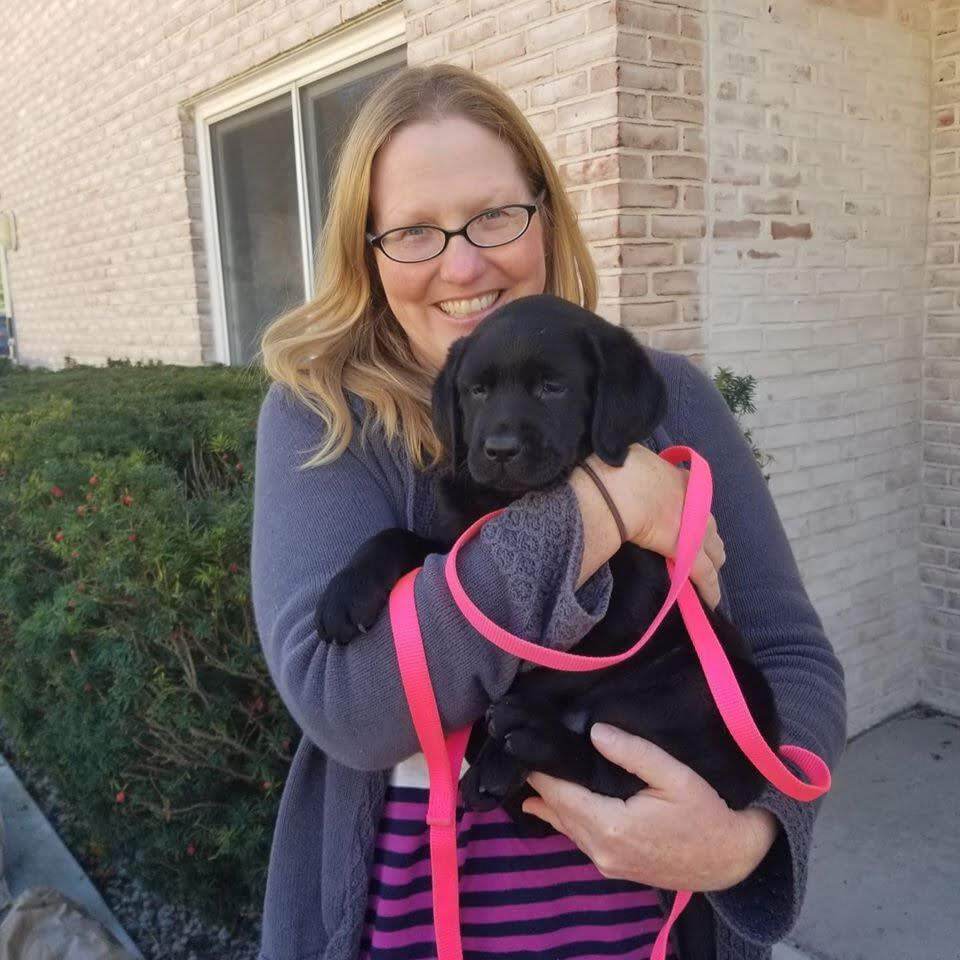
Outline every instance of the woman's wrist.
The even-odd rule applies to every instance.
[[[752,874],[764,859],[774,843],[780,828],[779,822],[771,812],[762,808],[746,808],[735,812],[734,817],[740,829],[735,832],[736,837],[734,855],[731,861],[731,875],[728,882],[720,889],[727,889],[741,882]]]
[[[631,538],[626,530],[618,507],[606,488],[605,484],[591,465],[588,458],[579,463],[578,468],[583,470],[588,475],[599,491],[605,502],[616,524],[621,544],[625,543]]]
[[[582,518],[583,532],[583,553],[580,573],[576,585],[577,590],[606,562],[618,551],[622,543],[616,522],[599,489],[592,479],[578,465],[570,474],[568,483],[577,499]]]
[[[607,463],[594,454],[585,458],[612,499],[620,515],[628,540],[634,541],[642,535],[647,523],[643,498],[639,496],[637,488],[638,472],[636,461],[639,455],[633,445],[629,448],[624,464],[618,467]]]

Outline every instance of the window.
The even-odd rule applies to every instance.
[[[325,213],[327,191],[344,136],[366,94],[406,62],[402,13],[396,10],[366,26],[345,31],[296,61],[197,105],[197,117],[216,358],[221,362],[246,365],[256,357],[263,328],[277,315],[305,301],[313,287],[313,251]]]

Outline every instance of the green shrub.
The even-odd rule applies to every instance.
[[[223,367],[132,366],[115,362],[105,369],[73,365],[60,373],[15,370],[0,378],[0,712],[19,752],[51,776],[86,832],[67,839],[87,855],[121,853],[139,859],[143,881],[168,897],[189,903],[217,922],[229,925],[241,914],[259,914],[276,808],[298,732],[271,685],[257,641],[250,600],[249,561],[255,421],[266,386],[254,373]]]
[[[756,379],[751,375],[737,375],[727,368],[721,366],[713,376],[714,382],[733,413],[738,419],[742,413],[756,413],[753,398],[756,387]],[[743,433],[750,446],[761,471],[774,460],[773,456],[760,450],[753,438],[750,429],[744,429]],[[764,474],[765,479],[769,481],[769,474]]]

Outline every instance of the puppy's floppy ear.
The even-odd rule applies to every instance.
[[[598,317],[585,330],[595,364],[596,374],[591,438],[594,451],[604,461],[617,467],[623,464],[630,444],[645,441],[666,414],[666,387],[642,347],[629,332]]]
[[[434,428],[444,448],[445,455],[450,467],[451,475],[455,474],[459,451],[462,444],[461,429],[461,419],[456,381],[467,337],[455,341],[450,347],[444,364],[433,384],[432,395],[432,420]]]

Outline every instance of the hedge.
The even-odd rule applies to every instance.
[[[109,860],[116,851],[138,860],[142,880],[160,893],[190,905],[222,925],[260,911],[276,808],[298,732],[271,685],[257,640],[250,599],[249,561],[255,421],[266,386],[256,373],[225,367],[181,367],[113,362],[108,368],[74,366],[58,373],[5,368],[0,383],[0,712],[18,751],[51,777],[86,833],[68,839],[75,849]]]

